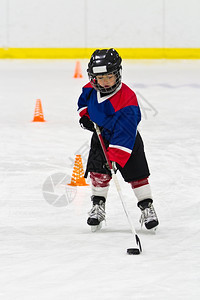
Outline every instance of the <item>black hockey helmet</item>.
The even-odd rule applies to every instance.
[[[93,53],[89,62],[87,71],[88,73],[89,79],[92,85],[95,89],[100,91],[102,93],[111,93],[117,89],[121,83],[121,68],[122,70],[121,64],[122,60],[118,53],[115,49],[111,48],[112,49],[104,49],[100,50],[98,49]],[[106,88],[103,87],[98,84],[96,77],[98,75],[104,75],[107,74],[114,74],[116,77],[116,82],[112,87]]]

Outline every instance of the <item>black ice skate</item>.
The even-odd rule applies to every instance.
[[[145,226],[148,230],[153,229],[155,229],[158,225],[159,224],[157,216],[154,208],[152,202],[153,202],[152,199],[146,199],[141,201],[137,204],[139,208],[140,208],[142,213],[141,216],[140,220],[141,226],[145,225]]]
[[[93,232],[98,230],[101,229],[102,225],[102,221],[106,220],[105,219],[105,198],[100,196],[92,196],[93,207],[92,208],[89,213],[89,217],[87,221],[87,224],[91,226],[91,229]]]

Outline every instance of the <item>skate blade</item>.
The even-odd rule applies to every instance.
[[[102,227],[102,221],[100,224],[95,226],[91,226],[91,231],[94,232],[99,231]]]
[[[157,228],[158,226],[155,227],[151,229],[148,229],[148,232],[150,232],[154,234],[156,234]]]
[[[156,233],[158,226],[156,226],[150,229],[147,229],[145,226],[141,225],[141,232],[153,234],[157,234]]]

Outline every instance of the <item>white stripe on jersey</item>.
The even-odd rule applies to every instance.
[[[110,143],[109,148],[116,148],[123,151],[128,153],[131,154],[132,152],[132,150],[128,148],[122,146],[116,145],[111,145]]]
[[[86,106],[87,107],[83,107],[78,110],[79,113],[88,107]]]

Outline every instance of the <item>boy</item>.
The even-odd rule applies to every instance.
[[[91,226],[99,226],[105,218],[105,206],[111,175],[110,171],[107,167],[106,161],[94,127],[94,122],[100,127],[110,161],[115,162],[117,168],[126,182],[130,183],[133,190],[138,201],[138,206],[141,210],[141,216],[140,221],[142,226],[144,224],[147,229],[155,228],[158,224],[158,220],[152,202],[153,202],[148,178],[150,174],[144,151],[143,141],[137,129],[137,127],[141,119],[141,115],[136,96],[134,92],[127,86],[121,82],[121,73],[122,69],[121,64],[122,60],[118,53],[115,49],[104,49],[102,50],[96,50],[92,55],[87,70],[90,82],[83,87],[83,91],[78,101],[78,109],[80,117],[79,123],[83,128],[94,132],[92,137],[90,150],[86,170],[86,176],[90,172],[92,188],[92,206],[87,223]]]

